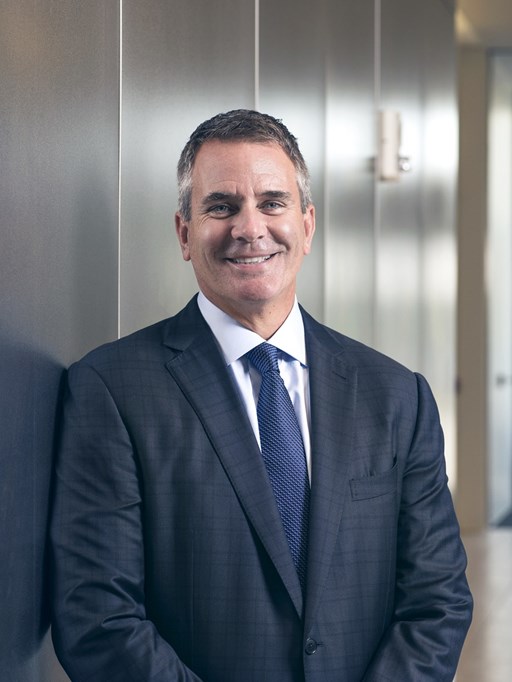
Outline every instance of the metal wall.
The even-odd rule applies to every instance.
[[[336,0],[329,0],[328,7],[329,18],[328,51],[326,62],[326,125],[325,164],[326,168],[324,229],[325,235],[325,263],[324,268],[325,290],[324,305],[327,324],[371,345],[375,341],[374,325],[376,294],[376,257],[377,217],[375,172],[376,154],[376,126],[378,70],[380,59],[379,45],[374,36],[380,37],[380,23],[373,2],[354,0],[341,3]]]
[[[49,655],[40,655],[41,640],[48,626],[48,588],[44,549],[55,416],[59,384],[64,366],[93,346],[116,335],[117,293],[117,215],[118,21],[116,3],[47,1],[37,3],[0,1],[0,207],[0,402],[1,540],[0,587],[2,614],[0,625],[0,680],[23,682],[42,679],[58,682],[60,671]]]
[[[307,258],[299,284],[299,299],[315,316],[423,371],[433,384],[448,426],[451,418],[454,345],[453,226],[455,127],[452,14],[444,0],[279,0],[220,0],[87,2],[0,0],[1,171],[0,178],[0,377],[2,496],[2,556],[0,582],[4,616],[0,638],[0,679],[53,682],[64,678],[46,645],[39,654],[47,623],[44,543],[56,406],[62,369],[93,346],[174,313],[197,290],[190,265],[183,262],[174,234],[175,168],[180,149],[197,123],[221,110],[253,106],[280,116],[298,137],[312,173],[318,221],[313,253]],[[413,161],[413,171],[393,185],[376,182],[376,112],[383,107],[399,108],[404,119],[404,144]]]
[[[315,234],[312,252],[304,261],[298,284],[298,294],[303,305],[317,316],[323,317],[323,217],[325,137],[325,40],[327,35],[326,8],[324,0],[313,3],[306,0],[259,0],[259,78],[256,95],[258,108],[282,119],[298,139],[312,176],[312,189],[317,211],[316,216],[319,229]]]
[[[403,0],[382,1],[381,8],[381,56],[379,92],[379,108],[399,110],[402,121],[402,154],[410,159],[411,171],[402,174],[398,183],[379,182],[377,186],[377,219],[375,345],[386,353],[425,374],[435,393],[441,413],[445,435],[449,477],[454,490],[456,481],[455,451],[456,235],[455,205],[458,156],[458,131],[455,83],[455,52],[453,42],[453,17],[444,3]]]
[[[492,523],[500,523],[512,510],[512,269],[512,202],[510,190],[512,185],[512,55],[498,52],[491,56],[489,64],[488,169],[487,273],[488,333],[488,520]]]
[[[452,3],[430,0],[377,0],[373,2],[348,2],[328,4],[327,132],[326,139],[324,310],[326,323],[375,347],[425,375],[432,386],[440,408],[445,433],[448,470],[453,490],[456,483],[455,440],[455,384],[456,254],[455,209],[458,150],[455,61]],[[401,116],[402,154],[410,158],[411,170],[394,181],[380,181],[378,171],[379,146],[377,125],[378,111],[395,111]]]
[[[190,0],[170,3],[164,0],[123,0],[122,74],[121,187],[120,331],[124,334],[176,312],[196,290],[192,268],[183,262],[174,231],[174,216],[177,200],[175,173],[178,156],[192,130],[203,120],[219,112],[235,108],[254,108],[255,9],[253,0],[223,0],[219,3],[202,0]]]

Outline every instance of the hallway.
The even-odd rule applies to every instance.
[[[464,541],[468,556],[468,577],[475,601],[473,623],[464,647],[455,682],[509,682],[512,678],[512,528],[493,528],[481,533],[464,535]]]

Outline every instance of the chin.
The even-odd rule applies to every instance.
[[[272,301],[277,297],[279,297],[279,292],[274,287],[258,285],[260,286],[249,286],[241,287],[237,289],[233,289],[230,293],[233,297],[241,301],[245,300],[264,303]]]

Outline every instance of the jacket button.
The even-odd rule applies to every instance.
[[[313,639],[312,638],[308,638],[306,642],[305,651],[307,655],[311,655],[315,653],[317,650],[318,646],[317,642]]]

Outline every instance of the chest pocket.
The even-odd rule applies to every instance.
[[[396,492],[397,482],[397,464],[393,468],[383,473],[372,476],[354,479],[350,480],[351,497],[354,501],[370,499]]]

